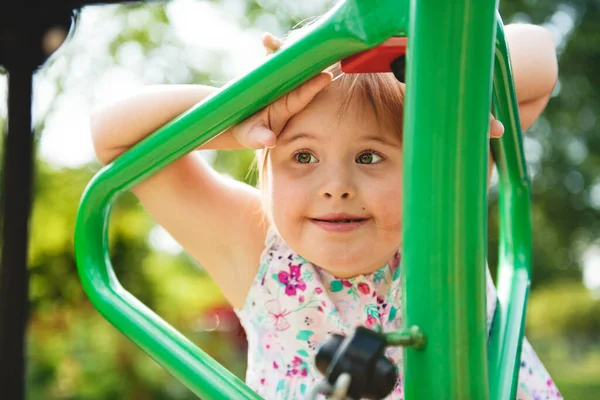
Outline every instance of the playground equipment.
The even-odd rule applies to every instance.
[[[34,137],[31,131],[32,74],[60,45],[70,28],[73,17],[73,11],[90,4],[126,3],[132,0],[62,0],[58,2],[41,2],[37,0],[21,0],[2,3],[0,14],[0,64],[8,75],[8,124],[4,142],[2,186],[0,190],[2,201],[0,213],[2,224],[2,247],[0,265],[0,369],[0,386],[4,397],[15,399],[25,399],[25,337],[29,309],[28,250],[28,224],[31,206],[32,181],[34,162]]]
[[[303,38],[273,54],[265,63],[179,116],[102,169],[88,185],[81,202],[75,234],[78,269],[85,291],[96,308],[114,325],[202,399],[259,399],[251,389],[176,331],[123,288],[113,272],[108,253],[108,222],[112,203],[123,192],[259,110],[339,60],[376,47],[392,37],[407,36],[408,42],[406,61],[406,93],[404,139],[402,286],[405,329],[383,335],[386,345],[405,345],[404,381],[405,399],[507,399],[515,397],[531,266],[530,188],[524,160],[519,120],[508,55],[496,1],[455,0],[343,0],[312,26]],[[505,126],[504,137],[492,145],[500,176],[501,235],[497,309],[488,341],[485,311],[485,280],[487,216],[486,172],[488,141],[485,135],[492,101],[495,113]]]

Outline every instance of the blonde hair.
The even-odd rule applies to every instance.
[[[345,93],[339,106],[337,115],[340,119],[344,117],[353,101],[358,101],[362,104],[372,107],[378,122],[380,126],[393,128],[400,139],[402,138],[404,95],[404,85],[398,81],[392,73],[377,73],[343,74],[339,62],[325,69],[333,74],[334,80],[329,86],[333,85],[339,90]],[[256,165],[258,172],[258,186],[263,196],[263,203],[268,211],[270,209],[268,196],[265,190],[269,184],[268,172],[269,149],[265,148],[256,151]],[[301,37],[300,32],[305,31],[306,26],[290,32],[286,38],[285,43],[296,40]]]

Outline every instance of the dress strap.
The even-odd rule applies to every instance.
[[[270,224],[268,228],[266,233],[265,240],[265,248],[268,248],[272,246],[277,239],[278,239],[279,235],[274,224]]]
[[[281,247],[281,242],[282,240],[277,230],[272,223],[268,228],[266,233],[265,240],[265,246],[261,254],[260,259],[260,266],[256,277],[255,278],[255,282],[259,282],[262,281],[270,266],[276,256],[278,252]]]

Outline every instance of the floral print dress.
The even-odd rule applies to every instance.
[[[240,310],[236,310],[248,338],[248,362],[246,383],[265,399],[284,399],[288,400],[305,399],[311,388],[324,378],[313,365],[317,346],[330,332],[349,336],[357,326],[361,325],[386,332],[398,330],[402,325],[400,278],[400,258],[397,254],[392,260],[374,273],[346,279],[339,279],[315,265],[310,263],[294,252],[271,226],[268,232],[259,270],[244,304]],[[563,398],[528,342],[524,339],[517,400],[533,399],[538,400]],[[386,399],[403,400],[402,347],[387,348],[386,354],[398,367],[399,372],[396,387]],[[488,271],[487,278],[487,318],[489,331],[496,304],[496,292]]]

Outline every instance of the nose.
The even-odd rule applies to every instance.
[[[324,193],[324,197],[329,198],[338,197],[342,199],[347,199],[350,197],[350,193],[348,192],[344,192],[338,195],[338,194],[335,190],[331,190],[332,193],[328,192],[326,192]]]
[[[350,200],[356,196],[356,190],[355,183],[349,171],[343,168],[335,168],[335,170],[329,171],[330,173],[323,176],[324,180],[321,191],[321,196],[326,199],[335,199]]]

